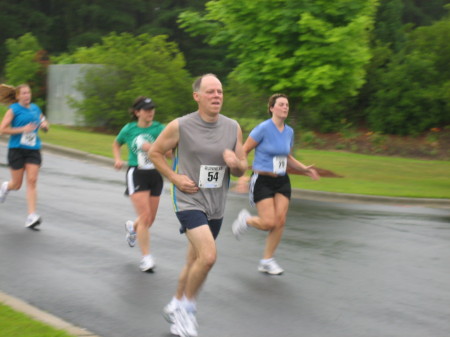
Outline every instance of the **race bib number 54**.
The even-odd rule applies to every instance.
[[[226,166],[208,165],[200,165],[199,188],[218,188],[222,187],[223,179],[225,174]]]

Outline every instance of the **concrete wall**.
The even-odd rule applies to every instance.
[[[89,68],[98,65],[80,64],[69,64],[65,65],[51,65],[48,67],[47,86],[47,103],[46,114],[50,123],[74,126],[79,126],[84,124],[82,116],[79,116],[77,112],[68,105],[68,98],[71,97],[76,100],[79,100],[83,98],[82,94],[75,89],[75,87],[79,81],[83,79],[85,71]]]

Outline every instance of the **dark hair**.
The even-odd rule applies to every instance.
[[[208,74],[204,74],[196,78],[196,80],[194,81],[192,86],[193,92],[198,92],[200,88],[201,84],[203,78],[207,76],[212,76],[218,79],[216,75],[212,73],[206,73]]]
[[[134,101],[132,106],[128,110],[130,115],[133,120],[137,120],[138,118],[135,112],[141,110],[141,109],[150,110],[155,108],[156,106],[152,99],[145,96],[138,96]]]
[[[268,102],[268,112],[272,117],[272,113],[270,109],[270,108],[274,107],[275,104],[277,99],[281,97],[288,99],[287,95],[281,93],[277,93],[270,96]]]

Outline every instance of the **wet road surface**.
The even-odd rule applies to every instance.
[[[201,293],[198,304],[199,337],[280,337],[427,336],[450,336],[450,212],[446,210],[418,207],[400,207],[376,205],[333,203],[301,200],[293,201],[288,216],[285,234],[276,256],[279,263],[287,271],[281,276],[265,276],[256,270],[263,248],[265,233],[250,229],[239,242],[232,236],[230,226],[237,212],[248,203],[245,196],[230,193],[223,227],[218,240],[218,259]],[[112,168],[44,152],[44,162],[39,181],[39,211],[44,221],[39,232],[23,228],[26,215],[25,190],[10,193],[6,202],[0,205],[0,291],[19,298],[39,308],[104,337],[169,337],[168,325],[159,313],[174,293],[177,276],[184,262],[185,238],[178,234],[178,223],[172,209],[167,188],[162,195],[159,212],[152,230],[152,249],[158,265],[154,273],[143,273],[138,270],[139,248],[129,248],[124,239],[124,221],[135,216],[131,204],[123,194],[124,172],[117,172]],[[0,180],[8,178],[9,172],[5,165],[6,148],[0,144]]]

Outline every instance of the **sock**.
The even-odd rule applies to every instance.
[[[271,258],[267,259],[261,259],[261,263],[264,264],[266,264],[272,261],[273,259],[274,258]]]
[[[176,306],[178,307],[181,303],[180,299],[179,301],[175,296],[171,299],[170,304],[172,306]]]
[[[191,312],[196,312],[196,301],[194,300],[190,300],[185,297],[187,296],[183,296],[183,297],[181,301],[182,304],[186,310],[186,311]]]

